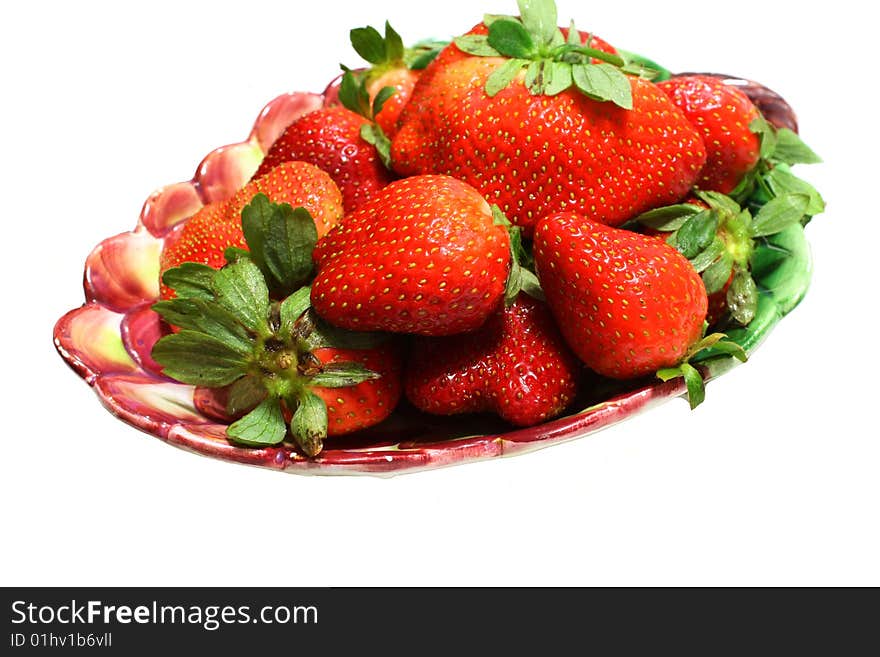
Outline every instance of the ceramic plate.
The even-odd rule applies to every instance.
[[[387,475],[523,453],[584,436],[624,420],[634,414],[685,392],[683,381],[643,380],[613,387],[598,381],[573,405],[574,413],[539,426],[515,430],[490,416],[430,417],[402,405],[387,421],[372,429],[329,441],[318,458],[305,458],[289,443],[262,449],[241,448],[226,441],[224,425],[211,418],[206,398],[198,390],[163,377],[149,354],[154,343],[163,333],[163,327],[150,305],[158,297],[159,255],[167,233],[207,203],[229,197],[249,180],[271,144],[294,119],[335,99],[332,88],[323,94],[293,92],[276,98],[263,109],[246,141],[217,149],[202,161],[193,180],[160,188],[146,200],[135,229],[103,240],[87,258],[84,278],[85,304],[60,317],[54,329],[55,346],[68,365],[91,386],[107,409],[127,423],[174,446],[216,458],[300,474],[364,474]],[[768,335],[776,323],[796,306],[807,290],[810,278],[810,254],[801,227],[794,226],[759,245],[753,272],[761,290],[758,315],[747,329],[732,331],[729,336],[751,353]],[[781,114],[775,123],[793,125],[793,114],[780,98],[760,86],[733,80],[747,89],[760,106]],[[738,362],[728,357],[710,354],[699,363],[708,380],[722,374]]]

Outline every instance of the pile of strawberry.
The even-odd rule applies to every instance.
[[[825,208],[819,193],[789,170],[792,164],[819,160],[792,130],[770,125],[745,93],[713,76],[689,75],[660,80],[663,74],[588,32],[558,26],[553,0],[519,0],[520,16],[490,16],[450,44],[422,43],[408,49],[387,22],[383,34],[370,27],[351,31],[352,45],[371,67],[344,73],[336,90],[339,102],[297,118],[276,140],[250,183],[228,200],[207,206],[175,229],[161,253],[162,299],[153,306],[173,330],[156,344],[152,356],[174,380],[214,390],[215,411],[234,443],[251,446],[275,445],[290,437],[309,457],[319,453],[326,438],[363,429],[387,419],[403,397],[423,412],[442,415],[489,411],[518,427],[541,423],[566,411],[587,374],[615,379],[684,377],[692,406],[703,400],[703,379],[691,360],[708,348],[744,359],[742,349],[714,330],[751,322],[760,292],[750,273],[750,258],[759,240],[810,218]]]

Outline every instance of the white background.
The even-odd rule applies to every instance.
[[[146,3],[6,3],[0,20],[3,99],[0,103],[3,249],[3,380],[0,467],[0,585],[145,585],[880,584],[878,512],[880,457],[875,407],[878,360],[877,315],[876,90],[867,48],[874,37],[853,4],[740,2],[735,13],[713,9],[730,3],[684,2],[560,2],[560,15],[626,49],[651,55],[673,70],[715,70],[758,79],[785,95],[798,111],[803,135],[827,163],[799,170],[825,194],[830,210],[808,226],[816,263],[812,291],[747,364],[709,385],[707,402],[692,414],[679,399],[597,435],[528,455],[388,479],[296,477],[215,461],[178,451],[114,419],[56,354],[50,337],[55,319],[82,301],[81,274],[85,256],[100,239],[133,227],[144,199],[155,187],[190,178],[199,160],[214,147],[243,139],[264,103],[284,91],[321,90],[342,62],[359,63],[347,42],[348,29],[389,18],[407,40],[464,32],[486,11],[512,13],[514,0],[445,0],[437,6],[413,2],[281,2],[150,2]]]

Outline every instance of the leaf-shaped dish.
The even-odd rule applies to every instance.
[[[159,256],[164,239],[174,227],[209,202],[229,197],[246,183],[277,136],[297,117],[336,99],[333,87],[323,94],[289,93],[272,100],[261,112],[247,140],[215,150],[202,161],[193,180],[161,188],[147,199],[135,229],[102,241],[86,259],[84,282],[86,303],[61,317],[53,330],[56,348],[71,368],[93,388],[106,408],[124,421],[172,445],[212,457],[301,474],[366,474],[387,475],[527,452],[594,433],[658,403],[685,393],[683,381],[642,380],[615,387],[600,381],[575,406],[576,412],[538,426],[516,430],[487,415],[447,418],[425,416],[403,405],[385,423],[368,430],[330,441],[318,458],[306,458],[291,443],[263,449],[241,448],[226,441],[225,426],[210,418],[210,400],[197,390],[164,377],[150,355],[153,343],[162,335],[163,326],[149,305],[158,297]],[[757,315],[748,328],[732,331],[729,336],[751,353],[769,334],[775,325],[801,301],[809,285],[811,269],[809,248],[799,225],[767,239],[758,248],[753,273],[761,291]],[[727,356],[710,354],[699,363],[708,380],[722,374],[739,362]],[[757,84],[732,79],[761,105],[761,96],[794,117],[782,99]]]

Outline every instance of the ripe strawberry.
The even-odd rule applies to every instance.
[[[328,175],[313,165],[302,162],[286,162],[249,183],[230,200],[209,204],[174,230],[166,239],[160,259],[160,273],[177,266],[184,262],[197,262],[218,269],[225,264],[224,251],[229,247],[246,248],[241,221],[241,211],[257,193],[264,193],[275,203],[287,203],[294,207],[304,207],[312,215],[319,237],[323,235],[343,217],[342,198],[339,190]],[[169,299],[174,294],[163,282],[159,293],[162,299]]]
[[[361,137],[361,127],[371,125],[369,120],[345,107],[334,106],[322,108],[304,115],[289,125],[273,144],[255,174],[255,178],[260,177],[281,163],[293,160],[308,162],[327,172],[340,189],[346,213],[351,212],[392,180],[392,175],[385,167],[375,147]]]
[[[510,266],[510,240],[505,227],[494,224],[492,210],[480,194],[469,185],[451,177],[427,175],[396,181],[383,189],[319,241],[313,255],[318,271],[312,290],[312,303],[318,314],[335,325],[354,330],[377,330],[428,335],[447,335],[478,328],[500,304]]]
[[[665,95],[649,80],[627,75],[617,67],[625,63],[619,56],[584,47],[579,33],[571,32],[572,42],[566,45],[561,33],[547,19],[536,20],[528,8],[548,3],[519,3],[523,20],[504,18],[492,22],[486,35],[476,33],[460,37],[425,70],[399,120],[399,129],[390,147],[394,171],[404,176],[427,173],[445,173],[470,183],[529,235],[539,217],[554,211],[576,211],[602,223],[616,226],[646,209],[678,201],[689,191],[705,161],[705,150],[699,134]]]
[[[390,342],[371,349],[344,349],[332,347],[319,348],[312,352],[324,368],[330,364],[357,363],[380,376],[376,379],[365,381],[352,386],[338,388],[314,386],[311,390],[326,403],[328,417],[327,434],[332,437],[349,433],[375,425],[388,417],[397,405],[402,393],[401,370],[401,360],[398,349]]]
[[[389,343],[368,349],[349,349],[326,347],[316,349],[306,356],[307,351],[298,356],[303,360],[308,358],[312,368],[312,377],[327,366],[336,367],[349,363],[356,363],[380,376],[346,387],[325,387],[312,384],[308,373],[299,375],[298,382],[324,401],[327,408],[327,437],[344,435],[375,425],[387,418],[395,408],[402,394],[401,372],[402,366],[399,350]],[[220,388],[197,387],[194,396],[194,402],[197,409],[208,417],[229,424],[241,419],[248,409],[230,404],[231,385]],[[285,404],[281,413],[288,423],[292,420],[294,412]]]
[[[368,104],[371,108],[378,97],[385,94],[386,100],[370,116],[389,139],[396,133],[398,116],[409,99],[413,88],[421,72],[436,55],[445,44],[431,41],[421,42],[410,48],[406,48],[401,37],[386,20],[383,36],[377,29],[370,26],[351,30],[350,37],[352,47],[362,58],[370,64],[370,68],[354,71],[355,75],[364,82],[368,97]],[[386,97],[393,89],[393,95]]]
[[[750,128],[752,122],[760,117],[759,111],[744,92],[714,77],[702,75],[687,75],[676,77],[658,84],[659,88],[680,108],[691,123],[701,133],[708,157],[696,183],[701,189],[728,193],[735,189],[745,175],[755,167],[758,162],[761,148],[759,138]]]
[[[558,213],[543,218],[536,227],[534,238],[535,265],[550,307],[567,342],[584,363],[599,374],[618,379],[638,377],[681,364],[691,347],[700,340],[707,309],[707,295],[700,277],[684,256],[659,239],[601,225],[573,213]]]
[[[219,389],[216,395],[198,394],[199,406],[231,423],[225,432],[232,442],[249,446],[279,445],[289,433],[307,455],[313,456],[321,450],[325,437],[356,431],[380,422],[390,414],[401,395],[400,360],[396,346],[383,335],[344,332],[319,319],[309,305],[310,288],[301,286],[313,276],[311,253],[318,238],[311,218],[301,209],[295,210],[286,204],[273,204],[261,193],[241,212],[248,251],[237,252],[221,270],[189,261],[164,273],[163,281],[174,289],[174,298],[157,302],[151,308],[178,330],[158,340],[151,354],[167,376],[194,386]]]
[[[400,115],[410,98],[414,87],[421,72],[401,66],[383,72],[377,76],[368,77],[367,88],[372,103],[383,89],[388,88],[394,89],[394,93],[383,105],[380,111],[375,115],[374,120],[390,140],[397,133],[397,123]]]
[[[508,422],[520,426],[533,425],[554,417],[564,410],[576,393],[579,364],[565,344],[546,304],[521,293],[510,306],[496,313],[477,331],[458,335],[435,338],[421,337],[414,342],[405,382],[406,396],[418,409],[435,414],[448,415],[473,412],[492,411]]]

